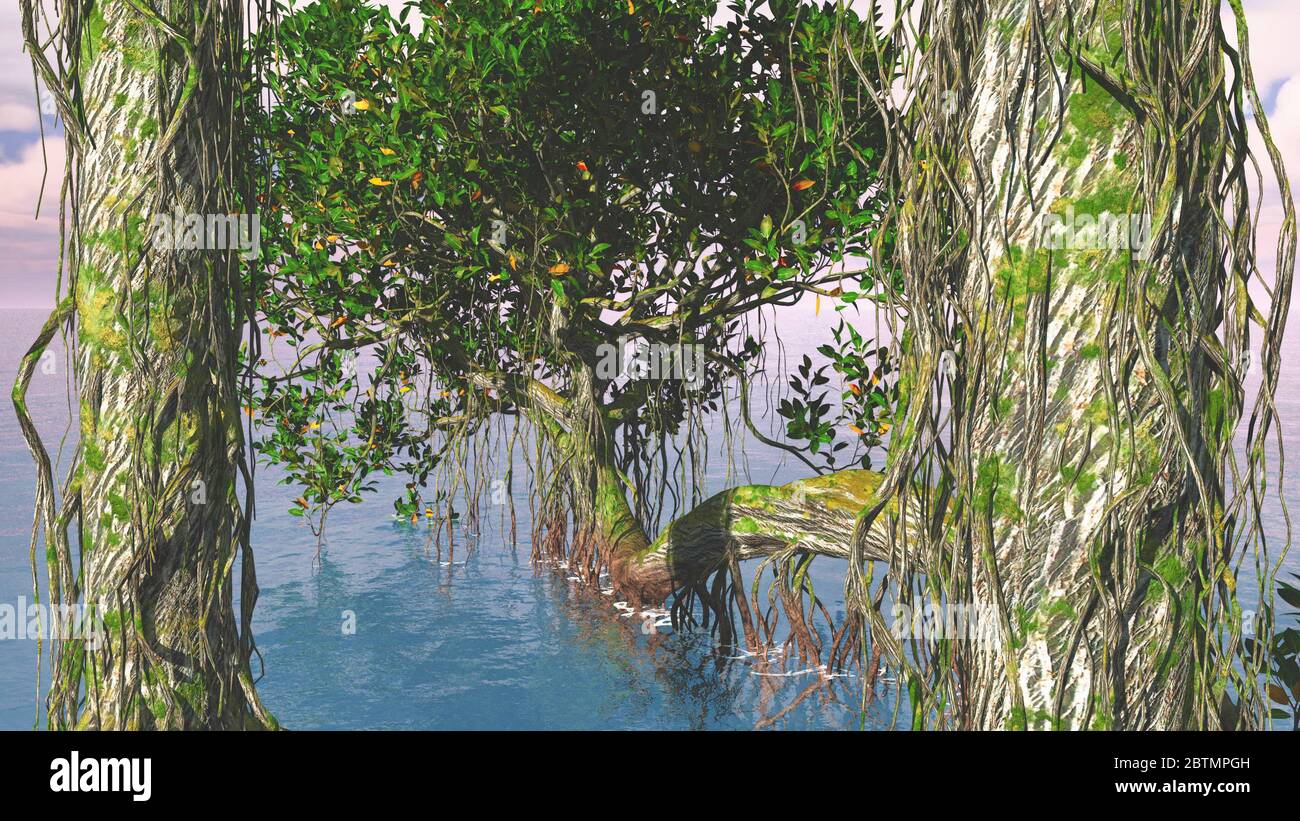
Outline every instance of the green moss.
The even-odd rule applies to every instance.
[[[176,685],[175,692],[196,714],[203,714],[206,690],[201,680],[196,679]]]
[[[83,458],[87,466],[97,472],[103,471],[106,466],[103,454],[97,444],[94,440],[88,440],[83,447]]]
[[[1058,598],[1046,605],[1043,609],[1045,618],[1051,621],[1066,620],[1077,620],[1077,612],[1068,600],[1064,598]]]
[[[1067,122],[1081,137],[1095,141],[1102,140],[1109,143],[1116,128],[1127,117],[1127,113],[1120,102],[1099,85],[1091,80],[1085,80],[1080,89],[1069,97],[1066,114]]]
[[[103,43],[103,37],[106,26],[102,11],[98,4],[92,4],[83,20],[82,27],[81,55],[82,63],[81,68],[83,72],[93,63],[97,55],[102,51]]]
[[[1187,579],[1188,571],[1184,559],[1175,554],[1167,554],[1158,560],[1154,566],[1155,572],[1170,585],[1176,589],[1181,587]]]
[[[1108,424],[1110,419],[1109,410],[1109,404],[1104,396],[1097,396],[1089,404],[1084,413],[1084,419],[1092,424],[1100,426]]]
[[[108,498],[113,517],[120,520],[127,521],[130,517],[130,508],[124,498],[118,494],[110,492]]]
[[[1058,261],[1055,255],[1062,252],[1045,249],[1036,249],[1029,251],[1018,246],[1007,248],[1007,255],[998,261],[995,272],[1000,294],[1007,302],[1013,316],[1013,327],[1018,330],[1024,328],[1030,296],[1045,292],[1048,280],[1049,263]]]
[[[975,488],[975,502],[978,510],[986,510],[990,508],[999,516],[1014,522],[1020,521],[1023,517],[1023,512],[1015,502],[1014,489],[1014,468],[1009,464],[1004,464],[999,456],[994,456],[983,461],[978,465]]]

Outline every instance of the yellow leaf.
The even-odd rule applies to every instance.
[[[550,267],[548,271],[550,274],[559,276],[569,272],[570,268],[566,263],[560,262]]]
[[[356,101],[351,105],[357,110],[364,111],[370,109],[370,102],[365,99],[361,99]]]
[[[339,240],[339,235],[330,235],[326,238],[328,242],[334,243]]]
[[[392,182],[381,178],[376,176],[369,179],[370,183],[377,186],[387,186],[392,184]]]
[[[627,4],[628,14],[635,14],[635,8],[632,0],[628,0]]]
[[[852,432],[858,435],[862,435],[864,432],[863,430],[852,424],[849,424],[848,427]]]
[[[517,260],[516,256],[512,253],[510,253],[508,258],[510,267],[512,271],[517,269]]]
[[[821,303],[821,296],[817,294],[815,302],[815,315],[819,315],[820,311]]]
[[[381,147],[380,150],[381,153],[386,156],[390,156],[395,154],[395,151],[389,148],[385,147]]]

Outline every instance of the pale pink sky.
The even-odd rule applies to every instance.
[[[22,50],[18,3],[4,2],[0,4],[0,308],[47,307],[53,305],[57,246],[57,197],[63,157],[63,143],[50,118],[45,117],[46,137],[43,151],[38,129],[40,123],[31,64]],[[1295,40],[1300,29],[1300,4],[1293,0],[1245,0],[1254,69],[1273,132],[1293,180],[1300,184],[1300,51]],[[1272,271],[1271,258],[1281,211],[1276,185],[1266,184],[1260,224],[1261,265],[1267,273]],[[390,7],[399,8],[402,0],[385,0]],[[43,201],[40,195],[43,175],[46,179]],[[865,6],[864,0],[857,0],[853,6]],[[40,219],[34,218],[40,200]],[[823,323],[831,312],[822,311]],[[812,312],[810,299],[805,311]]]

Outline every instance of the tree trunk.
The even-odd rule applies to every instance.
[[[136,6],[124,0],[101,0],[80,24],[85,138],[75,147],[72,257],[81,443],[79,491],[82,600],[97,609],[104,622],[102,641],[71,666],[75,676],[62,704],[51,701],[50,725],[102,729],[265,727],[275,723],[257,699],[249,669],[250,635],[241,637],[232,602],[234,560],[248,529],[235,492],[243,454],[237,383],[239,261],[225,245],[173,251],[152,227],[155,215],[225,215],[238,209],[232,189],[234,113],[241,73],[237,64],[242,25],[241,3],[228,0],[199,4],[172,2]],[[244,631],[256,596],[250,554],[244,552]],[[84,702],[76,706],[77,677],[84,676]]]
[[[1164,123],[1134,100],[1154,78],[1138,76],[1124,39],[1134,8],[1121,1],[993,0],[947,5],[929,20],[928,81],[899,157],[904,199],[899,223],[908,317],[903,349],[903,401],[890,450],[889,482],[903,494],[949,508],[913,550],[934,569],[928,580],[946,601],[994,613],[1001,629],[993,640],[961,642],[940,656],[948,668],[938,676],[912,681],[916,722],[984,728],[1170,728],[1219,723],[1204,675],[1224,662],[1203,639],[1216,613],[1206,598],[1222,588],[1227,556],[1222,537],[1224,498],[1221,461],[1232,426],[1210,424],[1212,392],[1223,389],[1209,354],[1222,314],[1225,269],[1211,214],[1222,204],[1219,108],[1194,112],[1201,100],[1222,94],[1221,53],[1204,23],[1218,14],[1201,3],[1138,5],[1147,23],[1158,16],[1160,45],[1181,73],[1179,95],[1164,87],[1151,97],[1178,97]],[[1122,248],[1088,235],[1076,217],[1108,213],[1128,220]],[[1073,217],[1074,235],[1048,234],[1054,220]],[[1145,218],[1151,219],[1147,248],[1131,247]],[[899,569],[906,590],[922,569],[912,562]]]

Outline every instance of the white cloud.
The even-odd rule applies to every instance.
[[[36,97],[32,64],[27,53],[23,49],[20,15],[17,2],[0,3],[0,131],[16,131],[29,132],[38,129]]]
[[[0,164],[0,229],[29,228],[37,209],[37,203],[41,193],[42,177],[46,177],[42,221],[47,218],[43,215],[57,208],[57,200],[64,159],[64,142],[62,137],[52,137],[46,140],[43,159],[42,146],[39,141],[30,144],[22,150],[20,159],[16,163]]]
[[[1296,44],[1297,8],[1295,0],[1247,0],[1243,5],[1246,16],[1250,45],[1252,67],[1261,96],[1267,100],[1280,84],[1300,72],[1300,61],[1297,57]],[[1229,38],[1235,41],[1235,23],[1229,10],[1224,11],[1224,25]]]
[[[39,141],[25,146],[17,162],[0,164],[0,245],[3,255],[3,264],[0,268],[0,306],[39,306],[53,304],[58,242],[58,200],[64,162],[64,140],[60,137],[50,137],[45,144],[46,169]],[[38,200],[40,204],[40,218],[36,219]],[[41,192],[43,175],[45,180],[43,196]]]

